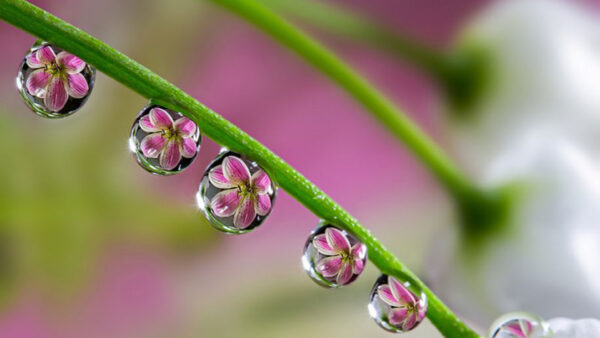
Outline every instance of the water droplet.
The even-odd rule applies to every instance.
[[[397,333],[410,331],[416,327],[422,322],[426,315],[427,309],[427,298],[425,293],[417,287],[408,282],[402,282],[395,278],[387,275],[382,275],[376,281],[371,292],[368,308],[370,315],[380,327],[388,331]]]
[[[71,115],[83,106],[89,97],[94,84],[95,74],[95,69],[76,56],[46,42],[37,41],[29,50],[21,62],[16,81],[17,89],[28,107],[38,115],[49,118],[59,118]]]
[[[196,198],[199,207],[214,227],[223,232],[234,234],[241,234],[249,232],[261,225],[271,212],[276,195],[276,187],[266,172],[254,162],[236,153],[229,151],[223,151],[217,157],[207,168],[199,188]]]
[[[133,124],[129,141],[130,149],[134,154],[141,167],[152,173],[162,175],[171,175],[181,172],[193,162],[200,148],[201,140],[200,130],[195,123],[180,113],[161,106],[149,104],[142,109]]]
[[[335,288],[349,284],[356,280],[364,269],[367,259],[367,247],[352,235],[345,231],[322,221],[311,233],[305,244],[302,261],[304,269],[311,279],[320,285],[329,288]]]
[[[489,335],[490,338],[535,338],[546,337],[549,331],[546,323],[539,317],[533,314],[522,312],[512,312],[504,315],[497,319],[491,327]]]

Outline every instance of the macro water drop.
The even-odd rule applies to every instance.
[[[388,331],[396,333],[405,332],[412,330],[420,324],[425,318],[428,306],[426,294],[416,286],[407,281],[401,281],[391,276],[383,275],[378,278],[373,287],[370,295],[368,309],[370,315],[379,326]]]
[[[324,222],[321,222],[311,233],[306,242],[302,259],[303,268],[311,279],[320,285],[329,288],[335,288],[349,284],[356,280],[363,271],[367,260],[367,247],[346,231]]]
[[[200,185],[196,198],[199,207],[213,226],[223,232],[233,234],[241,234],[249,232],[261,225],[271,213],[276,195],[276,187],[267,173],[256,163],[239,154],[224,149],[207,168]]]
[[[89,97],[93,88],[95,77],[95,69],[78,57],[46,42],[37,41],[29,50],[20,64],[16,82],[17,89],[28,107],[38,115],[48,118],[59,118],[71,115],[83,106]]]
[[[200,130],[194,122],[180,113],[157,105],[150,104],[143,108],[133,123],[129,140],[129,146],[137,161],[140,166],[151,173],[161,175],[172,175],[180,172],[192,164],[200,148],[201,142]]]
[[[537,338],[548,337],[549,331],[546,323],[540,318],[534,314],[523,312],[515,312],[506,314],[495,320],[490,329],[489,334],[489,338]]]

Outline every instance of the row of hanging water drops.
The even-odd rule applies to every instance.
[[[276,187],[266,172],[255,162],[242,155],[223,149],[213,162],[209,164],[203,177],[196,198],[198,205],[212,225],[222,232],[233,234],[244,234],[256,228],[270,215],[276,195]],[[38,115],[49,118],[60,118],[74,114],[87,100],[94,86],[95,69],[76,56],[48,43],[38,40],[25,55],[19,69],[16,85],[26,104]],[[180,113],[154,104],[150,104],[142,109],[133,124],[129,140],[129,146],[140,166],[151,173],[161,175],[171,175],[181,172],[193,162],[200,148],[201,142],[200,130],[195,123]],[[351,234],[331,224],[321,222],[312,232],[306,242],[302,259],[303,267],[312,280],[325,288],[336,288],[350,284],[361,274],[367,261],[367,247]],[[412,330],[422,322],[426,315],[428,305],[426,294],[417,286],[409,281],[401,281],[391,276],[383,275],[376,280],[370,294],[368,309],[371,316],[379,326],[390,332],[404,332]],[[490,334],[491,337],[526,337],[538,327],[544,327],[537,320],[515,315],[499,323]]]

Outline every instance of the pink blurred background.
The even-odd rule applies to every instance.
[[[1,239],[7,243],[2,252],[4,298],[0,318],[0,338],[109,337],[345,337],[388,336],[369,319],[366,309],[368,292],[378,273],[371,265],[357,282],[344,290],[327,291],[313,284],[301,269],[300,254],[305,238],[319,220],[284,192],[280,192],[273,214],[257,231],[241,236],[226,236],[212,229],[195,209],[193,198],[204,169],[220,148],[206,137],[197,160],[185,173],[172,177],[155,177],[141,170],[128,152],[126,139],[132,122],[146,100],[99,72],[92,95],[85,108],[66,120],[50,121],[39,118],[26,109],[13,85],[17,65],[35,38],[0,22],[0,45],[4,46],[0,72],[0,123],[4,126],[2,183],[8,187],[2,195],[6,205],[0,209]],[[31,1],[110,44],[177,85],[249,133],[295,167],[353,214],[404,262],[419,274],[437,232],[452,224],[452,210],[446,196],[410,153],[338,88],[298,58],[241,20],[204,1],[87,1]],[[438,142],[445,145],[438,91],[429,80],[397,59],[352,41],[322,36],[324,41],[399,104]],[[425,1],[336,1],[436,46],[449,46],[465,22],[487,3],[482,1],[429,0]],[[433,337],[439,335],[428,321],[406,337]]]

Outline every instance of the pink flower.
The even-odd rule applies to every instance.
[[[271,198],[269,194],[271,186],[271,181],[268,175],[261,168],[252,175],[243,160],[235,156],[228,156],[223,159],[222,164],[215,167],[210,170],[208,176],[210,183],[214,186],[220,189],[227,189],[220,192],[213,197],[210,203],[213,213],[219,217],[228,217],[233,215],[233,224],[236,228],[243,229],[248,227],[254,220],[257,215],[264,216],[268,214],[271,209]]]
[[[523,319],[518,319],[510,322],[503,325],[502,330],[508,332],[516,337],[521,338],[527,338],[534,330],[534,326],[530,321]]]
[[[196,124],[186,117],[182,117],[174,121],[166,111],[157,107],[151,109],[149,114],[142,116],[139,121],[139,125],[143,131],[150,133],[141,141],[140,148],[144,156],[148,158],[159,158],[159,166],[166,170],[171,170],[177,166],[182,158],[193,158],[197,151],[197,144],[193,137],[196,132],[197,128]]]
[[[339,285],[347,285],[351,280],[353,275],[358,275],[363,271],[366,252],[366,246],[358,241],[352,248],[349,241],[343,232],[333,227],[327,227],[324,234],[321,234],[314,237],[312,243],[319,253],[326,256],[318,261],[316,267],[317,271],[325,278],[335,278],[335,283]]]
[[[391,324],[402,329],[404,331],[408,331],[412,329],[424,319],[427,308],[424,302],[417,297],[399,281],[392,277],[388,277],[388,284],[380,285],[377,290],[378,295],[384,302],[391,306],[391,308],[388,313],[388,319]]]
[[[56,55],[51,47],[44,46],[29,54],[26,58],[26,62],[29,67],[34,70],[28,76],[26,82],[26,88],[31,95],[44,99],[44,105],[51,111],[56,112],[61,110],[65,105],[69,97],[77,98],[81,98],[85,97],[89,90],[88,82],[81,73],[86,66],[86,63],[77,57],[69,53],[63,51]]]

